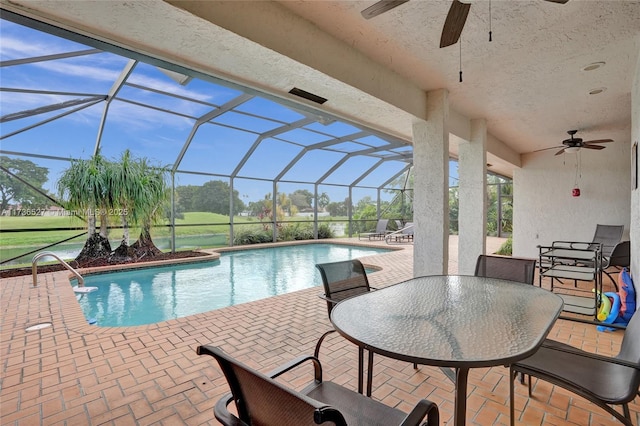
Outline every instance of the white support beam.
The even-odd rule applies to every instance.
[[[416,121],[413,125],[414,157],[414,220],[415,226],[414,255],[414,276],[448,274],[448,248],[449,226],[448,209],[449,145],[448,115],[449,111],[448,92],[442,89],[427,93],[428,121]]]
[[[466,275],[474,275],[477,256],[486,252],[486,154],[487,128],[485,119],[471,120],[471,128],[470,141],[462,141],[459,146],[459,212],[458,223],[459,235],[458,258],[458,273]]]

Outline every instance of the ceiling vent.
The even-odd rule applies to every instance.
[[[327,99],[311,93],[295,87],[289,91],[289,93],[303,98],[319,104],[324,104],[327,100]]]

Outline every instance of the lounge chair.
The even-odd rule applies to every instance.
[[[361,233],[358,236],[360,240],[364,239],[371,240],[383,240],[390,231],[387,230],[389,219],[379,219],[376,225],[375,232],[371,232]]]
[[[285,426],[289,425],[302,426],[328,423],[338,426],[356,425],[379,426],[417,426],[421,425],[434,426],[439,425],[439,410],[435,403],[423,399],[419,401],[408,415],[401,411],[348,389],[333,382],[322,380],[322,367],[319,360],[312,356],[304,356],[295,359],[266,375],[262,374],[235,360],[215,346],[198,346],[197,351],[198,355],[210,355],[217,360],[228,382],[232,393],[222,397],[215,405],[214,415],[224,426]],[[286,387],[274,379],[308,361],[312,363],[314,370],[314,380],[300,392]],[[231,413],[227,407],[233,400],[238,415]]]
[[[405,225],[396,231],[390,233],[385,236],[385,241],[387,244],[400,243],[413,243],[414,239],[414,226],[413,222],[407,222]]]

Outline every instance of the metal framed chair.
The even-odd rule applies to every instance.
[[[624,230],[624,225],[607,225],[597,224],[595,233],[590,246],[589,249],[593,249],[596,244],[601,244],[601,251],[603,258],[609,258],[611,255],[616,245],[621,241]]]
[[[480,255],[477,260],[474,276],[485,277],[515,281],[528,284],[533,284],[534,280],[536,264],[536,260],[532,259],[513,257],[484,255]]]
[[[546,340],[538,351],[531,356],[510,366],[510,403],[511,425],[514,424],[514,381],[516,373],[529,374],[529,396],[531,396],[531,375],[568,390],[586,399],[607,411],[625,425],[633,426],[628,405],[638,394],[640,383],[640,315],[634,315],[626,328],[619,354],[613,358],[591,353],[550,339]],[[615,405],[621,405],[623,410],[622,414],[615,409]]]
[[[362,395],[330,381],[323,381],[320,361],[316,357],[306,356],[297,358],[270,373],[265,375],[237,361],[215,346],[198,346],[196,354],[212,356],[217,360],[228,382],[232,393],[222,397],[215,405],[214,415],[224,426],[304,426],[328,423],[338,426],[356,425],[369,426],[390,426],[394,425],[409,426],[437,426],[439,422],[439,411],[436,404],[427,400],[420,400],[408,414]],[[307,362],[312,363],[314,371],[314,380],[301,391],[296,391],[287,387],[273,379]],[[231,413],[227,407],[233,400],[235,404],[237,415]]]
[[[319,296],[326,301],[328,314],[330,316],[333,308],[337,303],[351,297],[366,293],[372,290],[369,283],[365,269],[361,262],[357,259],[334,262],[321,264],[317,264],[316,267],[320,272],[322,278],[324,294]],[[335,329],[331,329],[323,334],[317,342],[314,352],[314,356],[318,359],[321,346],[326,337],[330,334],[335,332]],[[369,351],[368,358],[368,366],[369,378],[371,375],[373,360],[373,353]],[[359,363],[363,362],[364,353],[362,348],[359,348]],[[359,387],[358,391],[362,393],[362,377],[359,377]],[[369,385],[367,393],[371,395],[371,389]],[[362,365],[359,369],[359,374],[362,374]]]
[[[613,249],[609,257],[603,258],[602,267],[602,271],[609,277],[617,291],[619,290],[616,279],[606,270],[611,267],[617,267],[619,271],[623,267],[629,267],[631,262],[630,247],[630,241],[621,241]]]

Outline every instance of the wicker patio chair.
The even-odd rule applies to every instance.
[[[439,425],[439,411],[436,404],[427,400],[420,400],[408,415],[401,411],[364,396],[335,383],[322,380],[322,368],[320,362],[316,357],[308,356],[298,357],[267,375],[262,374],[235,360],[215,346],[198,346],[197,351],[198,355],[209,355],[217,359],[232,392],[224,396],[215,404],[214,416],[225,426],[303,426],[329,423],[338,426],[354,425],[371,426],[390,426],[394,425],[413,426],[423,425],[434,426]],[[314,366],[314,380],[301,391],[294,391],[273,379],[279,376],[308,361]],[[238,415],[233,414],[228,410],[228,406],[233,400]]]
[[[615,357],[608,357],[591,353],[553,340],[547,339],[534,355],[510,366],[510,402],[511,424],[514,425],[514,380],[517,373],[529,374],[529,396],[531,396],[531,375],[575,393],[602,408],[626,425],[633,426],[628,405],[638,394],[640,383],[640,315],[634,315],[626,328],[619,354]],[[619,413],[613,406],[622,404],[623,414]]]
[[[474,276],[510,280],[533,285],[536,265],[536,260],[523,258],[500,256],[480,255],[477,260]]]

